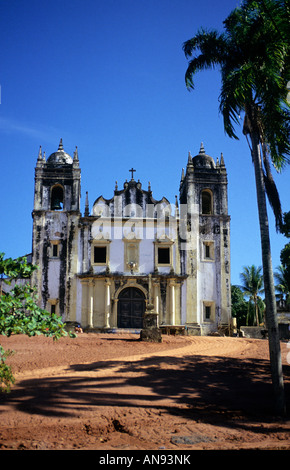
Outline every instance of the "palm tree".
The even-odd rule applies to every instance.
[[[254,167],[260,230],[266,307],[266,320],[268,331],[272,381],[275,393],[276,412],[284,414],[285,410],[284,390],[279,335],[276,311],[276,304],[266,200],[266,193],[274,211],[277,231],[282,223],[282,213],[278,193],[272,177],[270,163],[279,171],[289,162],[290,148],[289,136],[290,120],[290,109],[287,100],[287,83],[290,78],[290,0],[245,0],[241,7],[234,10],[224,22],[225,32],[209,31],[200,30],[193,38],[185,42],[183,46],[184,53],[189,60],[185,78],[188,89],[194,89],[193,77],[199,71],[216,67],[220,68],[222,81],[219,108],[223,118],[225,131],[229,137],[238,139],[234,127],[240,123],[240,116],[244,116],[243,132],[248,141]]]
[[[281,265],[276,268],[277,272],[274,272],[274,277],[277,284],[276,285],[276,289],[282,296],[282,298],[285,294],[285,297],[286,303],[290,303],[290,288],[286,275],[286,270],[284,266]]]
[[[256,323],[258,327],[260,322],[259,319],[259,314],[263,309],[264,304],[259,294],[264,292],[263,286],[263,282],[262,267],[257,267],[253,265],[252,266],[244,267],[243,271],[240,275],[242,283],[241,289],[246,297],[249,297],[250,302],[252,301],[254,305],[254,308]]]

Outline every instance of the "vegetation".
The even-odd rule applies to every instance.
[[[287,84],[290,78],[290,0],[245,0],[240,7],[235,9],[224,21],[224,32],[199,30],[193,38],[185,42],[183,47],[186,56],[189,60],[185,78],[188,89],[194,89],[193,78],[198,71],[219,67],[222,79],[219,108],[223,118],[225,131],[230,138],[238,139],[235,128],[243,115],[243,132],[248,142],[254,167],[261,240],[263,273],[266,308],[266,320],[269,337],[269,345],[272,379],[275,395],[275,405],[277,413],[285,414],[285,403],[279,335],[276,311],[276,301],[270,244],[269,227],[266,200],[266,194],[274,211],[277,231],[282,229],[282,212],[278,192],[271,173],[271,162],[277,171],[281,171],[289,161],[290,149],[289,133],[290,125],[290,109],[287,100]]]
[[[265,305],[260,295],[258,295],[264,292],[263,286],[263,282],[262,267],[257,267],[253,265],[252,266],[244,267],[241,276],[242,285],[241,287],[243,292],[245,296],[249,298],[248,308],[248,312],[246,324],[249,325],[249,318],[252,311],[254,311],[255,324],[258,327],[263,320],[263,316],[265,309]],[[252,321],[250,322],[254,325],[254,322]],[[254,310],[252,307],[253,304]]]
[[[286,301],[286,304],[290,305],[290,288],[289,281],[287,278],[286,272],[286,268],[282,265],[281,265],[276,268],[278,270],[274,273],[274,277],[276,281],[276,289],[280,294],[280,299]]]
[[[243,271],[240,275],[241,279],[241,286],[232,286],[231,292],[232,294],[232,316],[237,319],[237,327],[244,326],[249,326],[260,325],[264,322],[265,304],[260,294],[264,293],[263,284],[262,268],[253,265],[244,267]]]
[[[281,265],[276,269],[279,271],[275,273],[275,279],[277,283],[276,287],[281,294],[285,297],[286,303],[290,304],[290,243],[287,243],[281,251],[280,256]],[[288,212],[283,214],[283,225],[281,231],[289,240],[290,236],[290,212]]]
[[[245,300],[244,294],[239,286],[233,285],[231,289],[232,317],[236,318],[237,322],[237,328],[239,329],[241,326],[248,325],[248,320],[249,302]]]
[[[28,281],[33,271],[38,268],[27,263],[26,257],[14,260],[10,258],[4,259],[4,253],[0,253],[0,275],[1,279],[0,304],[0,334],[7,336],[15,334],[24,334],[29,336],[42,335],[51,337],[55,340],[67,335],[74,336],[67,332],[61,318],[55,314],[50,314],[37,306],[35,295],[35,291],[30,285]],[[6,363],[7,357],[12,354],[12,351],[4,351],[0,344],[0,391],[8,392],[14,381],[11,369]],[[15,284],[13,288],[3,289],[2,283],[5,287],[12,284]],[[26,278],[27,282],[23,282]]]

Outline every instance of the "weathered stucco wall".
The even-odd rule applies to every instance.
[[[165,198],[154,200],[149,183],[148,190],[143,190],[140,182],[133,179],[125,182],[121,190],[116,186],[112,199],[105,199],[101,196],[93,203],[91,215],[87,198],[84,216],[80,212],[80,171],[77,152],[71,157],[65,153],[61,144],[58,150],[46,161],[40,152],[35,171],[35,194],[33,216],[33,262],[40,267],[33,277],[33,283],[37,286],[41,306],[62,315],[65,321],[78,322],[85,327],[99,328],[118,327],[118,304],[120,293],[130,286],[142,292],[146,306],[152,303],[158,315],[159,324],[185,324],[198,334],[206,334],[230,322],[230,219],[227,212],[227,175],[223,161],[215,163],[201,148],[200,154],[193,158],[189,155],[186,171],[182,173],[179,200],[173,205]],[[52,200],[55,187],[62,197],[60,210],[52,210],[58,202]],[[207,192],[207,207],[203,192]]]

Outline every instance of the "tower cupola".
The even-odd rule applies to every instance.
[[[67,153],[64,150],[62,139],[60,139],[60,141],[59,146],[57,151],[51,154],[47,160],[47,164],[50,165],[57,166],[61,165],[72,164],[73,160],[71,156]]]

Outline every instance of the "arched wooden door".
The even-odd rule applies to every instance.
[[[138,329],[143,327],[143,318],[145,310],[145,299],[144,295],[142,291],[133,287],[124,289],[119,295],[118,306],[118,311],[117,324],[118,328],[136,328]]]

